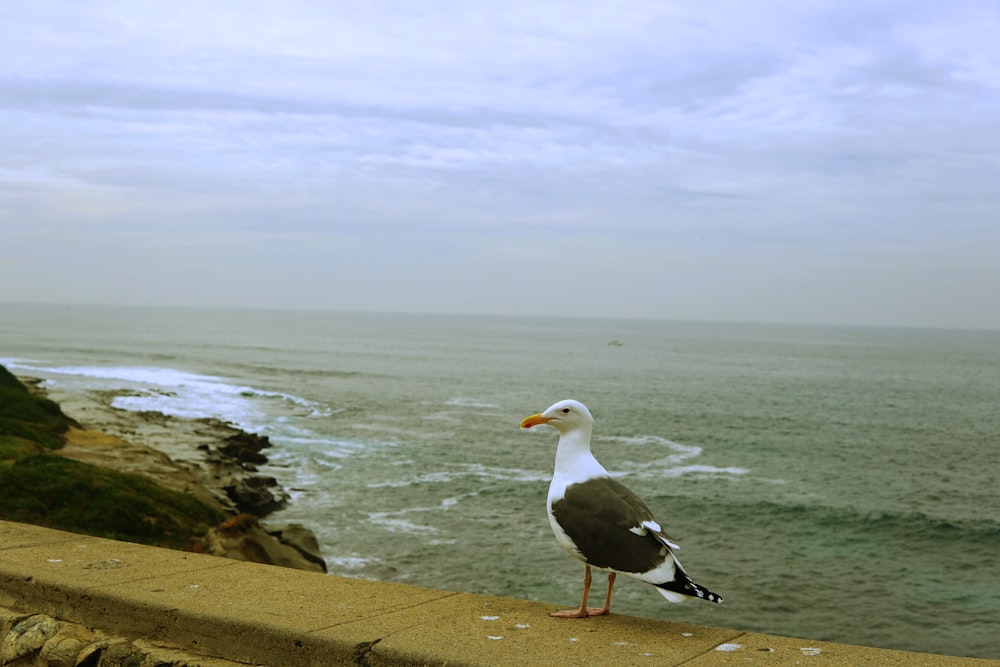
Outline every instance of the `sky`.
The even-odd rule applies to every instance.
[[[1000,329],[1000,4],[993,0],[810,0],[458,1],[344,0],[0,1],[0,302],[208,306],[946,327]]]

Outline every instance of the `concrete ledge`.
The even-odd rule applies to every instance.
[[[711,627],[671,623],[618,615],[580,620],[551,619],[547,615],[553,606],[525,601],[337,577],[76,535],[22,524],[0,521],[0,606],[26,614],[43,614],[107,633],[171,647],[206,658],[206,666],[216,659],[258,665],[660,665],[796,664],[837,665],[1000,665],[997,661],[902,652],[765,635]]]

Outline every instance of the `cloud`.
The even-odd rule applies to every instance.
[[[955,277],[940,281],[974,295],[1000,286],[981,249],[996,244],[1000,59],[995,41],[1000,19],[988,1],[851,4],[818,1],[802,3],[508,3],[502,10],[461,3],[346,2],[124,4],[41,2],[6,7],[0,31],[0,214],[6,257],[41,257],[63,238],[103,259],[78,268],[78,299],[140,299],[142,291],[113,289],[115,252],[145,257],[151,283],[168,275],[176,286],[170,299],[240,300],[239,288],[219,276],[249,273],[272,252],[274,288],[251,277],[252,295],[276,295],[303,281],[301,265],[338,282],[363,274],[372,291],[358,297],[373,308],[475,308],[500,313],[519,305],[493,283],[518,260],[531,264],[508,279],[514,293],[570,274],[586,284],[599,313],[744,319],[747,285],[771,294],[767,317],[801,318],[801,285],[829,293],[841,307],[815,310],[846,321],[878,317],[878,303],[922,279],[920,266]],[[237,247],[247,263],[227,257],[224,271],[209,269],[205,258]],[[916,297],[892,321],[929,322]],[[330,305],[320,292],[298,287],[296,303]],[[662,285],[698,285],[697,300]],[[992,321],[970,304],[968,322]],[[120,234],[113,247],[94,240],[107,232]],[[870,308],[847,295],[872,294]]]

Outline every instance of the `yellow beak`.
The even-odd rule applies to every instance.
[[[541,413],[527,416],[521,421],[520,428],[527,429],[537,425],[546,424],[551,418],[543,417]]]

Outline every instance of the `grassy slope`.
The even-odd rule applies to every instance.
[[[191,548],[208,528],[222,520],[221,513],[190,496],[162,487],[145,477],[114,471],[54,455],[52,451],[62,446],[62,435],[75,422],[64,415],[56,403],[34,395],[4,367],[0,365],[0,518],[46,526],[75,532],[174,548]]]

